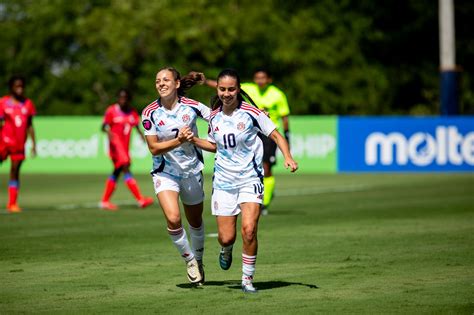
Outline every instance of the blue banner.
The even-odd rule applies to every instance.
[[[338,124],[338,170],[343,172],[372,171],[474,171],[474,117],[430,117],[420,118],[398,117],[340,117]]]

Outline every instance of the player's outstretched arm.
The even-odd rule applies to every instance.
[[[193,136],[193,134],[188,125],[179,130],[175,138],[165,141],[159,141],[159,138],[155,135],[147,135],[145,138],[149,149],[152,155],[158,155],[163,154],[174,149],[178,147],[183,143],[189,141],[189,138]]]
[[[275,129],[272,132],[269,136],[276,143],[283,155],[285,160],[284,165],[286,169],[290,168],[291,172],[295,172],[298,168],[298,164],[297,163],[293,158],[290,151],[288,143],[282,135]]]

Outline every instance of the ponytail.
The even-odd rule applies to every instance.
[[[177,91],[178,96],[184,96],[188,90],[198,83],[202,81],[203,79],[202,74],[197,72],[192,71],[186,75],[182,78],[181,77],[179,72],[173,67],[166,66],[158,70],[158,72],[165,70],[169,71],[173,74],[173,78],[180,81],[180,86]]]

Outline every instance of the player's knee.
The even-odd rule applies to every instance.
[[[218,240],[221,246],[225,247],[228,246],[233,245],[235,242],[235,235],[227,235],[219,234]]]
[[[178,229],[182,227],[181,221],[178,215],[177,217],[173,217],[169,218],[168,216],[167,220],[167,224],[168,228],[174,230]]]
[[[242,227],[241,232],[243,241],[246,242],[251,242],[256,239],[256,226],[253,224],[243,224]]]

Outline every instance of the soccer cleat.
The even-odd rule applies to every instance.
[[[7,206],[7,212],[10,213],[18,213],[22,212],[22,209],[17,205],[19,204],[10,204],[8,205]]]
[[[202,260],[197,260],[199,271],[202,277],[201,282],[200,280],[199,285],[203,285],[205,281],[205,277],[204,266]]]
[[[222,247],[219,256],[219,262],[221,269],[226,270],[227,270],[231,267],[232,261],[232,250],[228,251],[225,251]]]
[[[99,207],[104,210],[110,211],[114,211],[118,210],[118,207],[114,204],[110,202],[106,201],[102,201],[99,203]]]
[[[253,285],[252,280],[243,280],[241,285],[243,293],[256,293],[258,292],[256,288]]]
[[[202,281],[202,277],[200,272],[198,263],[196,259],[194,257],[193,259],[189,261],[186,263],[187,271],[187,275],[188,279],[191,283],[196,284],[200,283]]]
[[[149,197],[144,197],[138,201],[138,204],[140,208],[145,208],[153,204],[153,198]]]

